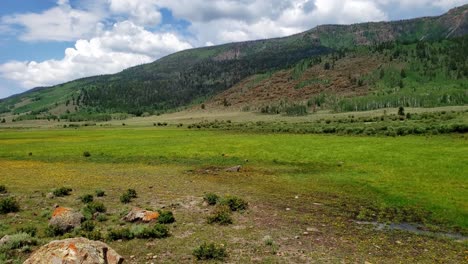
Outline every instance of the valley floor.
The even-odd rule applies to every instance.
[[[133,206],[156,210],[162,208],[173,211],[177,222],[169,225],[171,236],[165,239],[147,240],[114,241],[108,243],[127,259],[128,263],[162,262],[167,263],[189,263],[194,261],[192,250],[204,242],[224,244],[229,255],[227,261],[233,263],[460,263],[467,261],[468,199],[467,157],[468,145],[465,134],[433,136],[382,137],[315,135],[267,134],[215,131],[196,131],[176,128],[138,127],[115,128],[83,127],[63,129],[0,130],[0,184],[8,187],[9,195],[18,199],[21,209],[17,214],[0,215],[0,235],[11,234],[19,228],[33,225],[38,227],[38,236],[42,243],[55,239],[44,234],[52,208],[56,204],[80,210],[83,206],[78,197],[102,188],[107,196],[96,199],[106,204],[108,220],[95,223],[104,238],[109,230],[126,225],[119,218]],[[233,214],[234,224],[225,226],[207,223],[207,218],[214,208],[203,204],[203,195],[210,192],[223,196],[234,195],[248,201],[249,207],[245,212]],[[385,222],[412,222],[425,230],[436,232],[431,235],[420,235],[409,232],[393,230],[376,230],[373,225],[361,224],[372,221]],[[72,187],[72,196],[50,199],[44,197],[51,190],[63,186]],[[136,189],[138,197],[129,204],[120,204],[119,197],[128,188]],[[29,255],[18,250],[0,254],[0,260],[15,259],[20,262]],[[241,172],[226,172],[224,168],[242,164]],[[455,233],[460,235],[454,239],[442,237],[435,233]],[[82,156],[85,151],[90,152],[90,157]]]

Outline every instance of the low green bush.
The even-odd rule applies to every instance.
[[[223,261],[228,255],[224,246],[219,246],[212,243],[209,244],[205,242],[197,248],[193,250],[193,254],[197,259],[198,260],[214,260]]]
[[[159,224],[168,224],[176,222],[172,212],[170,211],[159,211],[159,215],[160,214],[157,220]]]
[[[238,197],[234,196],[227,196],[220,201],[220,204],[225,205],[227,205],[230,209],[232,211],[243,211],[247,209],[248,207],[248,203],[244,200]]]
[[[125,193],[121,195],[120,198],[120,202],[126,204],[131,202],[131,196],[127,193]]]
[[[97,197],[101,197],[105,196],[105,192],[102,190],[99,189],[95,191],[95,193]]]
[[[218,205],[210,216],[208,216],[207,221],[210,225],[216,223],[222,225],[228,225],[233,223],[232,217],[231,216],[231,212],[230,208],[226,205],[220,205],[219,207]]]
[[[0,194],[4,194],[8,192],[6,186],[4,185],[0,185]]]
[[[58,197],[62,197],[70,195],[72,191],[72,189],[67,187],[60,187],[62,188],[54,189],[52,193],[53,193],[54,196]]]
[[[2,198],[0,201],[0,214],[6,214],[10,213],[17,212],[20,210],[19,204],[16,200],[16,199],[12,197],[7,197],[9,198]]]
[[[129,228],[123,228],[121,229],[114,229],[110,230],[107,236],[108,239],[112,241],[117,240],[121,240],[119,239],[126,240],[130,240],[134,238],[134,234],[131,232]]]
[[[37,227],[33,226],[25,226],[27,227],[23,227],[16,229],[17,233],[26,233],[33,237],[35,237],[37,233],[38,230]]]
[[[93,195],[89,194],[87,194],[80,197],[81,202],[86,203],[84,204],[91,203],[93,200]]]
[[[10,235],[10,237],[5,243],[0,246],[0,252],[4,252],[7,253],[11,250],[18,249],[28,246],[34,246],[38,244],[38,240],[27,233],[18,233],[16,234]]]
[[[203,200],[209,204],[210,205],[216,205],[218,202],[220,198],[217,194],[212,193],[208,193],[204,195]]]

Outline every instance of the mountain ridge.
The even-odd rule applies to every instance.
[[[371,22],[348,25],[321,25],[304,32],[285,37],[230,43],[209,47],[204,47],[180,51],[161,58],[151,63],[135,66],[114,74],[87,77],[49,87],[40,87],[0,100],[0,112],[11,112],[17,114],[59,112],[54,110],[58,105],[67,104],[61,111],[78,112],[85,109],[97,112],[123,112],[137,114],[145,112],[161,112],[196,103],[200,103],[234,86],[247,77],[272,71],[290,68],[302,60],[355,48],[359,46],[370,46],[392,41],[407,42],[438,40],[462,36],[468,34],[468,5],[464,5],[439,16],[386,22]],[[68,107],[71,100],[74,107]]]

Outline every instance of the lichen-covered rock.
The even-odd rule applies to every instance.
[[[83,264],[95,264],[99,263],[114,264],[123,264],[124,258],[106,244],[102,242],[89,240],[85,238],[71,238],[69,239],[53,241],[42,247],[33,253],[23,264],[74,264],[78,263]]]
[[[159,214],[158,212],[150,211],[139,208],[132,208],[132,210],[124,217],[123,218],[124,221],[131,222],[150,222],[155,221],[159,218]]]
[[[55,209],[49,222],[49,225],[54,226],[60,229],[60,230],[67,231],[79,226],[84,218],[83,214],[79,212],[75,212],[74,209],[57,206]]]

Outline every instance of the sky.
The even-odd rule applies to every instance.
[[[360,22],[398,20],[424,16],[440,15],[454,7],[467,4],[468,0],[0,0],[0,99],[32,88],[54,85],[80,78],[95,75],[116,73],[128,67],[151,62],[169,54],[185,49],[241,41],[285,36],[305,31],[321,24],[347,24]]]

